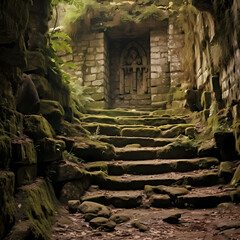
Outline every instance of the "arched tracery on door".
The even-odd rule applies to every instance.
[[[120,95],[129,94],[146,94],[148,93],[149,85],[149,72],[148,59],[146,53],[142,47],[137,43],[135,42],[131,42],[124,48],[121,55],[120,64]]]

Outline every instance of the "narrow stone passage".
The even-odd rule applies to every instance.
[[[53,232],[53,239],[198,239],[239,239],[240,225],[238,218],[239,206],[233,205],[235,190],[229,186],[223,177],[219,175],[219,159],[215,157],[199,154],[198,147],[193,144],[189,137],[189,133],[196,130],[188,115],[155,115],[147,111],[101,110],[91,110],[90,114],[85,115],[83,124],[86,129],[92,133],[92,138],[115,146],[116,157],[105,159],[99,154],[99,162],[97,157],[91,158],[83,165],[91,176],[88,191],[79,199],[69,199],[67,208],[63,207],[57,217]],[[225,224],[230,226],[221,226],[223,217]],[[66,210],[70,211],[70,215]]]

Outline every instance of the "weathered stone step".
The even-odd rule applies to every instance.
[[[113,145],[116,147],[121,148],[126,146],[127,145],[138,144],[142,147],[159,147],[164,146],[178,140],[177,138],[159,138],[141,137],[134,137],[116,136],[100,136],[99,139],[100,141],[108,143]]]
[[[104,178],[100,177],[96,179],[96,185],[97,183],[101,189],[118,190],[138,190],[143,189],[145,185],[165,185],[169,186],[173,184],[183,185],[200,186],[212,186],[218,184],[219,182],[218,172],[214,170],[199,170],[195,171],[182,173],[178,172],[173,172],[161,174],[149,175],[131,175],[125,174],[121,176],[107,176]]]
[[[86,164],[86,169],[89,171],[98,171],[103,169],[107,170],[109,175],[117,175],[130,174],[137,175],[137,174],[141,175],[145,175],[158,174],[172,172],[187,172],[202,169],[209,169],[219,165],[219,159],[208,157],[210,158],[187,159],[175,160],[177,159],[165,160],[157,159],[153,160],[137,161],[125,161],[103,162],[97,162]]]
[[[113,205],[114,207],[121,208],[133,208],[138,207],[141,205],[143,196],[143,191],[139,191],[133,190],[135,191],[114,191],[100,190],[96,192],[87,192],[81,199],[81,201],[90,201],[95,202],[106,205]]]
[[[159,126],[169,124],[177,124],[186,123],[186,120],[182,117],[111,117],[102,115],[85,115],[81,120],[82,122],[93,123],[93,122],[98,123],[116,124],[121,125],[144,125]]]
[[[145,193],[149,197],[149,201],[153,207],[163,208],[168,207],[191,208],[210,208],[215,207],[219,204],[223,202],[231,202],[230,191],[228,190],[224,190],[223,186],[216,185],[216,186],[207,187],[193,188],[188,191],[186,188],[178,187],[154,186],[145,185]]]
[[[133,110],[115,109],[90,109],[86,112],[89,114],[98,115],[102,115],[114,117],[121,116],[148,116],[152,113],[149,111],[139,111]]]
[[[161,159],[178,159],[189,158],[193,158],[197,157],[197,149],[196,147],[191,145],[191,143],[187,142],[183,142],[177,141],[179,142],[174,142],[165,146],[161,147],[135,147],[137,146],[122,148],[115,148],[115,151],[117,155],[116,159],[119,160],[148,160],[160,158]]]

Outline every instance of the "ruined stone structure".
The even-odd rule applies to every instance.
[[[92,107],[105,108],[116,108],[120,107],[127,108],[148,108],[161,107],[165,108],[168,102],[168,94],[171,87],[180,86],[184,82],[180,57],[181,47],[184,45],[182,32],[173,25],[170,20],[160,21],[150,19],[137,24],[132,22],[127,32],[120,24],[109,30],[100,32],[91,31],[94,26],[86,32],[80,32],[74,40],[73,47],[74,51],[73,56],[67,56],[66,59],[72,61],[78,66],[78,70],[68,70],[74,80],[85,86],[91,86],[93,89],[92,97],[97,102],[91,103]]]

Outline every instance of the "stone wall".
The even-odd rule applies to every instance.
[[[76,39],[74,39],[73,46],[73,54],[63,57],[64,61],[69,62],[67,61],[74,62],[78,69],[66,69],[70,76],[72,80],[74,80],[77,85],[90,87],[90,96],[96,101],[94,102],[88,103],[88,107],[92,107],[101,108],[107,107],[108,103],[108,96],[109,86],[108,81],[109,77],[108,50],[108,43],[106,38],[103,33],[90,33],[81,35]]]

